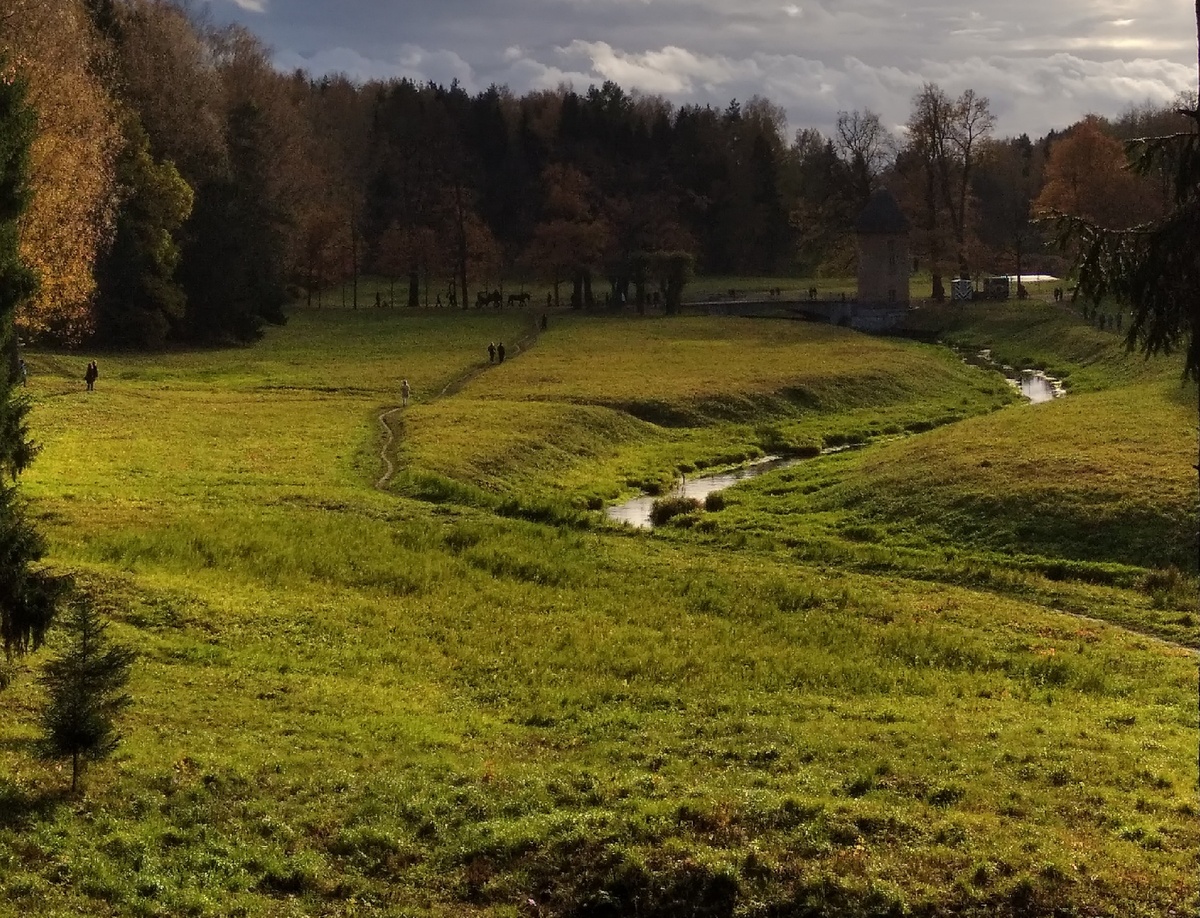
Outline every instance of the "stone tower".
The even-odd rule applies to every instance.
[[[884,188],[873,193],[868,204],[860,214],[855,224],[858,243],[858,304],[868,306],[884,306],[892,308],[907,308],[910,302],[909,281],[910,270],[909,223],[892,194]]]

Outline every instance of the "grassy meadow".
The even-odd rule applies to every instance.
[[[28,353],[33,430],[43,452],[22,483],[57,570],[72,571],[138,653],[120,750],[88,771],[84,795],[71,798],[62,767],[34,757],[37,656],[22,663],[0,731],[0,900],[15,913],[119,915],[842,916],[1155,916],[1194,909],[1197,893],[1196,655],[1194,520],[1195,390],[1182,388],[1171,361],[1142,362],[1065,311],[1043,316],[1016,306],[937,319],[957,341],[1038,357],[1071,381],[1070,397],[1046,406],[1023,406],[999,376],[963,365],[948,349],[807,324],[693,317],[625,319],[554,315],[535,343],[525,314],[300,309],[253,348],[151,355],[102,354],[96,392],[82,391],[83,356]],[[772,453],[804,455],[847,443],[861,449],[817,458],[724,492],[724,505],[643,534],[606,522],[595,507],[675,477]],[[502,366],[487,366],[486,343],[524,342]],[[387,411],[395,476],[379,490]],[[397,412],[402,377],[414,386],[413,405]]]

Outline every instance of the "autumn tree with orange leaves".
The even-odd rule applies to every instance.
[[[1097,117],[1089,116],[1052,147],[1047,161],[1043,188],[1035,200],[1034,209],[1039,215],[1068,214],[1111,228],[1124,228],[1148,219],[1151,199],[1141,179],[1130,170],[1128,157],[1122,144],[1104,132]]]
[[[523,256],[523,261],[532,268],[549,272],[553,281],[555,305],[559,304],[559,286],[562,280],[571,279],[573,287],[571,302],[574,308],[592,304],[591,277],[593,270],[600,265],[611,242],[611,228],[589,200],[592,189],[587,177],[575,167],[551,165],[543,173],[542,179],[545,196],[542,221],[535,227],[530,243]]]
[[[100,79],[102,49],[87,14],[78,0],[8,0],[9,13],[0,19],[0,49],[29,82],[28,102],[36,114],[36,131],[30,154],[30,203],[20,223],[22,257],[40,279],[39,291],[22,305],[16,318],[21,331],[30,336],[52,335],[66,341],[78,341],[93,330],[94,263],[110,242],[116,206],[114,171],[123,140],[114,103]]]

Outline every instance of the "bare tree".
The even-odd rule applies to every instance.
[[[970,182],[980,142],[989,138],[995,126],[995,116],[991,113],[989,99],[968,89],[951,105],[949,125],[946,134],[952,156],[946,156],[943,149],[939,165],[943,188],[949,207],[960,269],[965,272],[967,267],[966,238],[968,226],[968,205]]]
[[[839,111],[836,127],[835,145],[840,156],[850,169],[856,194],[864,205],[874,190],[880,175],[894,157],[896,150],[895,137],[884,127],[880,115],[868,109],[861,111]]]
[[[933,296],[938,299],[942,296],[941,280],[943,223],[948,223],[957,269],[964,274],[969,270],[968,244],[971,225],[970,183],[981,143],[989,137],[995,124],[988,99],[967,89],[957,100],[951,100],[939,86],[929,83],[914,97],[913,110],[907,126],[908,138],[906,153],[920,174],[924,215],[923,227],[934,280]]]

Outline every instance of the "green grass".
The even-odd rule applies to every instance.
[[[925,429],[996,408],[1016,398],[998,376],[967,368],[944,348],[866,337],[835,327],[796,322],[717,318],[619,320],[568,317],[558,320],[528,355],[468,384],[455,399],[424,406],[406,416],[400,456],[406,466],[491,490],[530,497],[552,493],[581,506],[591,497],[611,498],[632,489],[665,485],[677,472],[737,463],[773,452],[794,452]]]
[[[908,535],[866,518],[861,489],[901,470],[896,486],[984,495],[999,478],[976,482],[964,457],[989,437],[1017,436],[1045,410],[1014,407],[1004,384],[934,348],[785,323],[560,321],[514,361],[487,369],[484,344],[524,334],[522,317],[302,310],[253,349],[146,356],[103,355],[97,392],[82,393],[74,358],[29,354],[34,429],[44,449],[25,486],[58,569],[73,571],[139,653],[123,744],[113,762],[93,767],[83,799],[64,798],[62,769],[30,757],[37,686],[27,674],[6,691],[0,751],[0,899],[22,913],[146,915],[749,915],[754,914],[1159,915],[1192,907],[1196,891],[1195,655],[1144,635],[1188,581],[1116,560],[1079,561],[1130,579],[1050,578],[995,542],[977,543],[973,577],[938,552],[941,521],[931,510]],[[645,536],[608,526],[575,502],[689,466],[858,434],[880,440],[858,455],[826,458],[727,492],[727,507]],[[1034,432],[1069,430],[1072,449],[1093,448],[1097,483],[1119,437],[1132,436],[1141,469],[1126,486],[1153,508],[1172,500],[1171,453],[1149,460],[1126,415],[1173,411],[1172,389],[1160,385],[1105,392]],[[391,493],[378,492],[381,411],[395,406],[402,376],[415,385],[414,407],[395,415],[399,471]],[[821,483],[835,501],[799,509],[797,492]],[[887,438],[954,418],[969,419],[893,442]],[[1117,546],[1124,517],[1098,522]]]

